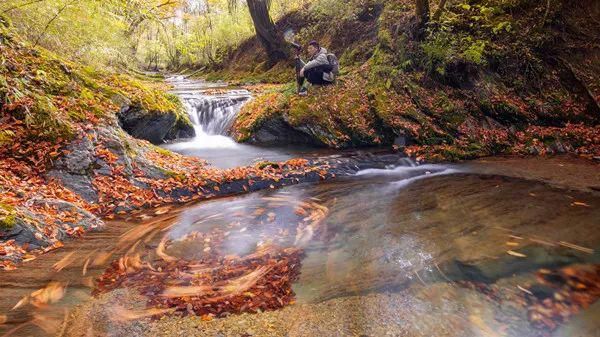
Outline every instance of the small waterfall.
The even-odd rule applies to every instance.
[[[180,97],[194,126],[197,136],[191,141],[173,144],[169,146],[172,150],[205,149],[234,148],[238,146],[236,142],[228,136],[230,128],[243,104],[251,98],[250,92],[246,90],[232,90],[226,89],[226,83],[211,83],[198,80],[193,80],[180,76],[167,79],[175,87],[172,92]],[[217,93],[210,93],[215,88]]]
[[[227,135],[237,113],[241,107],[250,97],[250,93],[245,90],[230,91],[225,94],[216,96],[201,94],[189,95],[183,96],[184,102],[191,120],[194,124],[202,133],[210,135]]]

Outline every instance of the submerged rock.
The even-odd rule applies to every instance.
[[[600,317],[600,302],[596,302],[580,314],[575,316],[573,319],[566,324],[560,327],[554,334],[555,337],[600,337],[600,320],[597,319]]]
[[[139,336],[163,336],[186,335],[219,336],[242,336],[247,335],[268,337],[273,336],[403,336],[418,337],[433,336],[462,337],[497,336],[528,336],[535,337],[543,335],[528,325],[525,312],[514,307],[508,310],[479,292],[447,284],[436,284],[425,287],[415,286],[400,292],[371,293],[359,296],[346,296],[315,303],[304,303],[288,306],[280,310],[230,316],[220,319],[202,319],[195,316],[172,316],[156,320],[142,320],[120,321],[114,317],[115,308],[142,308],[143,298],[131,291],[121,289],[98,297],[74,310],[64,336],[79,336],[81,331],[91,331],[102,336],[108,332],[116,335]],[[510,322],[510,326],[506,328],[506,322]]]

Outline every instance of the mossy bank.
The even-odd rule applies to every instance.
[[[387,2],[372,0],[368,1],[348,1],[345,9],[325,11],[317,6],[290,14],[277,23],[280,30],[292,29],[301,43],[316,39],[339,55],[343,71],[336,86],[325,88],[312,88],[308,97],[296,97],[292,66],[284,61],[268,69],[259,60],[264,58],[257,40],[250,40],[232,53],[221,66],[208,75],[245,82],[280,82],[281,86],[264,92],[242,110],[232,130],[238,140],[259,143],[298,142],[340,148],[381,145],[405,147],[408,154],[433,160],[457,160],[504,153],[537,154],[570,152],[591,158],[600,155],[600,138],[598,125],[600,121],[600,84],[597,76],[600,71],[600,32],[593,18],[600,13],[599,3],[592,1],[553,1],[548,8],[545,3],[528,0],[482,0],[451,2],[429,24],[423,34],[415,34],[414,5],[412,1]]]

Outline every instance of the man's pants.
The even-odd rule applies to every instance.
[[[296,58],[296,70],[298,87],[301,88],[304,84],[305,79],[310,83],[316,85],[328,85],[333,83],[323,79],[324,73],[331,71],[331,65],[324,65],[309,69],[304,71],[304,76],[301,78],[299,74],[301,69],[304,67],[305,63],[299,58]]]

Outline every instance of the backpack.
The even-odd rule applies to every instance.
[[[336,56],[332,53],[328,53],[327,56],[328,62],[332,69],[331,71],[335,76],[339,75],[340,71],[340,67],[339,62]]]

